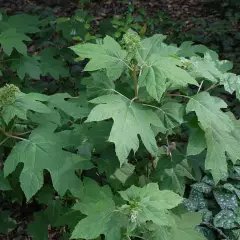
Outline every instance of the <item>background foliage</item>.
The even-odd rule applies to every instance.
[[[232,1],[213,4],[206,0],[207,8],[214,7],[221,10],[222,20],[214,24],[207,20],[193,19],[198,26],[184,32],[184,23],[180,21],[176,23],[164,12],[149,15],[145,9],[128,2],[119,15],[98,20],[88,12],[93,1],[80,1],[77,10],[70,16],[57,16],[51,8],[41,7],[31,7],[23,13],[7,14],[2,10],[0,25],[0,59],[1,88],[0,92],[1,120],[0,138],[1,144],[0,199],[1,203],[0,230],[2,237],[17,239],[31,236],[35,239],[86,239],[104,239],[209,239],[226,239],[237,240],[239,236],[239,224],[240,172],[238,143],[239,81],[238,31],[239,12],[238,3]],[[217,50],[221,58],[234,60],[233,74],[228,72],[232,67],[231,62],[219,60],[217,54],[209,49]],[[130,108],[132,112],[127,118],[127,126],[122,127],[123,118]],[[139,90],[132,80],[137,76],[139,81]],[[191,41],[206,44],[210,49],[202,45],[192,45]],[[163,43],[164,38],[167,43],[176,43],[179,47]],[[148,56],[143,49],[153,49]],[[151,35],[155,33],[168,34],[167,38],[161,35]],[[156,58],[155,51],[159,51],[161,58]],[[128,29],[136,31],[138,35]]]

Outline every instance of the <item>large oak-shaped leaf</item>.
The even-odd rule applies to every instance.
[[[139,149],[139,140],[138,135],[140,135],[142,141],[146,148],[151,154],[156,155],[157,151],[157,146],[154,134],[152,130],[151,125],[164,129],[163,125],[157,116],[152,110],[148,110],[144,109],[141,105],[127,99],[119,95],[105,95],[94,99],[90,101],[91,103],[98,104],[90,113],[86,122],[99,121],[105,120],[111,118],[113,119],[114,123],[109,137],[109,141],[115,143],[116,153],[121,164],[125,162],[131,150],[135,152]]]
[[[217,183],[221,179],[227,176],[228,171],[227,168],[227,161],[226,152],[229,157],[234,164],[240,157],[240,150],[238,146],[238,142],[233,134],[234,130],[234,125],[232,120],[229,115],[225,114],[220,108],[227,108],[227,104],[219,98],[210,96],[209,93],[203,92],[192,97],[189,102],[186,109],[188,111],[186,112],[195,111],[199,121],[202,128],[205,132],[205,136],[207,145],[207,154],[205,164],[206,169],[211,170],[214,179]]]
[[[188,72],[183,69],[179,67],[182,63],[178,60],[170,57],[162,57],[156,54],[152,54],[143,65],[142,73],[139,79],[140,86],[145,86],[149,94],[159,102],[163,94],[166,90],[167,86],[167,80],[169,81],[170,85],[173,84],[184,87],[188,84],[199,85],[196,81]]]
[[[121,49],[121,46],[112,38],[108,36],[106,36],[103,41],[102,45],[88,43],[84,44],[79,44],[70,48],[78,55],[82,58],[89,58],[90,60],[88,64],[86,66],[84,70],[87,71],[93,71],[102,69],[106,69],[107,70],[107,74],[110,79],[114,80],[120,77],[121,74],[125,65],[124,60],[127,55],[126,51]]]
[[[39,62],[35,59],[31,57],[27,56],[22,56],[17,59],[14,59],[14,60],[11,67],[16,71],[20,79],[23,80],[26,75],[29,75],[31,78],[36,79],[40,79],[41,71]]]
[[[55,125],[49,125],[40,127],[32,132],[29,138],[17,143],[14,147],[11,153],[5,162],[4,167],[4,175],[7,176],[14,171],[19,163],[24,163],[23,169],[20,175],[20,183],[28,201],[42,186],[43,184],[43,170],[47,170],[50,172],[54,188],[61,195],[65,193],[78,179],[74,172],[78,168],[82,169],[91,167],[91,163],[82,157],[63,150],[64,144],[57,134],[54,134]]]
[[[150,95],[158,101],[160,101],[162,94],[166,91],[167,85],[166,83],[167,79],[171,81],[171,83],[177,84],[179,86],[186,86],[187,84],[191,84],[198,85],[194,78],[189,75],[185,70],[179,67],[182,65],[181,61],[175,58],[170,57],[178,52],[178,48],[174,46],[166,45],[163,41],[166,37],[162,35],[155,35],[151,37],[146,39],[141,42],[141,47],[137,55],[138,62],[141,66],[141,74],[139,78],[139,85],[145,87]]]

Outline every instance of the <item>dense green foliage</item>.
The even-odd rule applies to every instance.
[[[239,146],[240,127],[235,110],[225,102],[224,96],[230,96],[240,101],[240,77],[230,72],[232,65],[229,61],[219,59],[217,54],[203,45],[195,45],[190,42],[184,42],[178,47],[164,42],[166,37],[160,34],[144,38],[143,28],[119,29],[119,25],[113,25],[112,35],[93,34],[90,24],[92,19],[86,12],[78,11],[72,18],[56,18],[51,15],[47,18],[25,14],[10,16],[3,14],[0,24],[0,69],[3,81],[0,91],[0,147],[2,168],[0,172],[0,201],[18,205],[35,204],[36,209],[24,233],[38,240],[48,239],[48,229],[54,229],[59,235],[59,239],[91,239],[122,240],[126,239],[169,240],[238,239],[240,224],[239,202],[240,194],[240,153]],[[18,225],[10,208],[3,205],[0,214],[0,234],[7,234]],[[212,91],[220,85],[223,92],[217,95]]]

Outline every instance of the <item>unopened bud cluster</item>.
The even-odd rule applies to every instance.
[[[135,56],[138,50],[140,49],[141,45],[141,40],[139,35],[135,32],[131,30],[130,30],[125,34],[124,35],[122,41],[123,46],[127,51],[128,52],[127,61],[131,61]]]
[[[0,107],[4,106],[9,105],[15,102],[17,94],[21,92],[20,91],[18,87],[12,84],[8,84],[4,86],[5,87],[0,88]]]

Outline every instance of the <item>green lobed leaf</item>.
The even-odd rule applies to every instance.
[[[53,183],[53,186],[60,195],[63,195],[69,187],[77,181],[79,181],[74,171],[79,168],[83,169],[87,169],[91,168],[91,164],[85,159],[78,155],[61,150],[64,146],[61,139],[54,133],[56,126],[52,125],[40,127],[32,132],[29,138],[22,141],[16,144],[7,159],[4,166],[4,175],[7,176],[14,171],[18,164],[21,162],[25,165],[20,175],[20,181],[21,187],[28,201],[43,185],[43,170],[49,170]]]
[[[107,75],[109,79],[114,80],[120,77],[120,76],[123,71],[125,65],[124,60],[127,55],[126,51],[121,49],[121,46],[112,38],[108,36],[106,36],[103,41],[102,45],[93,44],[89,43],[83,44],[79,44],[75,46],[71,47],[71,48],[76,54],[82,58],[89,58],[90,60],[86,66],[84,70],[87,71],[93,71],[102,69],[106,69],[107,71]]]
[[[52,108],[58,109],[62,111],[69,116],[73,117],[75,119],[79,119],[85,117],[88,113],[88,109],[84,106],[82,106],[86,104],[86,100],[85,96],[80,96],[77,98],[72,98],[72,96],[67,93],[57,93],[49,97],[48,102],[48,106]]]
[[[221,84],[225,85],[224,86],[224,89],[228,92],[232,94],[234,92],[236,92],[236,96],[239,100],[240,98],[240,76],[232,73],[225,73],[223,76],[222,81],[221,79]]]
[[[191,173],[191,169],[188,164],[186,160],[187,159],[183,159],[182,158],[180,162],[175,162],[174,157],[175,159],[175,155],[174,154],[172,159],[171,159],[167,156],[162,156],[158,161],[155,171],[150,174],[151,178],[153,181],[157,181],[159,183],[160,189],[166,189],[171,190],[183,196],[185,189],[185,178],[194,179]]]
[[[175,128],[180,126],[184,121],[183,119],[184,109],[183,105],[173,102],[169,102],[158,108],[158,109],[156,112],[161,121],[168,132],[169,134]]]
[[[114,122],[108,141],[115,143],[115,149],[121,165],[125,162],[131,150],[135,152],[139,149],[139,140],[138,135],[140,135],[143,143],[146,148],[151,154],[156,155],[157,153],[157,146],[154,134],[151,125],[163,128],[162,125],[157,116],[152,110],[148,110],[144,109],[141,105],[124,98],[119,95],[105,95],[94,99],[89,102],[99,105],[93,108],[86,121],[87,122],[97,121],[101,121],[112,118]]]
[[[6,30],[12,28],[18,29],[17,30],[17,32],[22,33],[36,33],[40,31],[39,26],[39,18],[40,17],[26,14],[16,14],[18,15],[9,16],[8,18],[1,22],[0,27],[1,30]]]
[[[21,119],[26,120],[27,120],[27,113],[29,110],[40,113],[50,113],[51,111],[46,105],[41,102],[43,102],[47,101],[48,97],[46,95],[31,93],[28,94],[20,93],[16,95],[16,99],[13,103],[3,107],[2,112],[2,117],[4,121],[8,124],[15,116]]]
[[[40,79],[41,71],[39,62],[33,58],[28,56],[20,56],[20,57],[12,62],[11,68],[16,71],[20,79],[23,80],[26,75],[30,75],[28,76],[34,79]]]
[[[194,42],[190,41],[186,41],[182,43],[179,48],[178,55],[184,57],[191,57],[197,55],[196,53],[204,53],[209,50],[208,49],[206,46],[202,45],[194,45]]]
[[[141,47],[138,54],[137,58],[139,62],[141,69],[141,74],[139,78],[139,86],[142,87],[144,86],[152,97],[159,102],[163,94],[167,88],[167,81],[171,80],[170,83],[176,83],[181,86],[186,86],[188,83],[198,85],[198,83],[184,70],[179,67],[177,67],[182,65],[181,61],[176,58],[170,57],[178,52],[178,48],[164,44],[163,41],[165,38],[165,36],[157,34],[149,38],[145,39],[141,42]]]
[[[152,97],[159,102],[163,94],[167,88],[167,79],[170,85],[172,84],[176,84],[183,87],[189,84],[198,85],[195,79],[190,76],[185,70],[177,66],[181,66],[181,61],[174,58],[168,57],[161,57],[156,54],[152,54],[147,60],[147,61],[143,63],[143,67],[141,76],[139,78],[139,86],[145,86],[148,92]]]
[[[81,200],[79,203],[75,204],[74,209],[82,212],[86,217],[78,223],[73,231],[71,238],[76,239],[80,238],[89,239],[93,239],[97,238],[101,234],[105,234],[106,238],[110,240],[109,235],[111,235],[115,232],[114,239],[119,240],[121,239],[121,235],[120,230],[121,226],[125,225],[123,217],[120,213],[115,212],[116,207],[114,202],[112,198],[112,194],[109,186],[99,187],[97,183],[89,179],[84,179],[84,186],[80,195]]]
[[[232,119],[226,114],[221,111],[221,108],[226,108],[227,106],[225,102],[219,98],[210,96],[208,92],[203,92],[190,98],[190,100],[187,105],[186,112],[195,111],[201,126],[205,132],[205,136],[207,145],[207,154],[205,162],[205,167],[207,170],[211,170],[214,179],[217,183],[221,179],[227,176],[227,163],[226,152],[234,164],[239,158],[240,154],[240,149],[236,146],[238,146],[238,141],[233,135],[234,129],[234,125]]]
[[[83,78],[85,79],[81,82],[86,86],[87,90],[87,93],[88,97],[92,98],[93,97],[97,97],[101,95],[107,95],[113,93],[115,88],[114,82],[110,80],[107,76],[105,72],[93,72],[89,78]]]
[[[119,192],[122,198],[129,203],[129,207],[131,208],[130,215],[132,222],[136,217],[136,221],[143,223],[147,221],[152,221],[156,224],[160,226],[167,226],[170,224],[169,219],[169,214],[167,210],[171,209],[177,206],[181,203],[183,199],[178,195],[171,191],[167,190],[160,191],[157,183],[150,183],[142,188],[140,188],[135,186],[131,186],[131,187],[124,191]]]
[[[49,225],[54,226],[55,226],[57,222],[61,215],[62,214],[64,214],[64,209],[60,200],[54,200],[50,202],[49,202],[48,206],[44,211],[38,212],[34,214],[34,221],[29,224],[28,227],[27,231],[29,235],[33,237],[33,239],[40,240],[47,240],[48,238],[48,233]]]
[[[199,57],[195,57],[195,56],[190,58],[190,67],[189,67],[191,74],[195,77],[205,78],[206,79],[214,83],[216,83],[220,80],[222,79],[223,75],[218,69],[215,62],[212,58],[210,54],[207,51],[204,55],[204,58]]]
[[[4,31],[0,34],[0,43],[5,53],[10,56],[14,48],[20,53],[26,56],[27,54],[27,46],[22,42],[25,41],[30,41],[31,39],[27,36],[24,34],[20,33],[19,34],[15,28],[11,28]]]
[[[45,76],[49,75],[53,77],[54,79],[59,80],[61,76],[62,77],[68,77],[69,75],[69,71],[65,64],[62,60],[56,59],[55,56],[57,55],[55,49],[50,47],[51,48],[47,48],[42,51],[39,56],[40,57],[41,69],[42,75]]]

